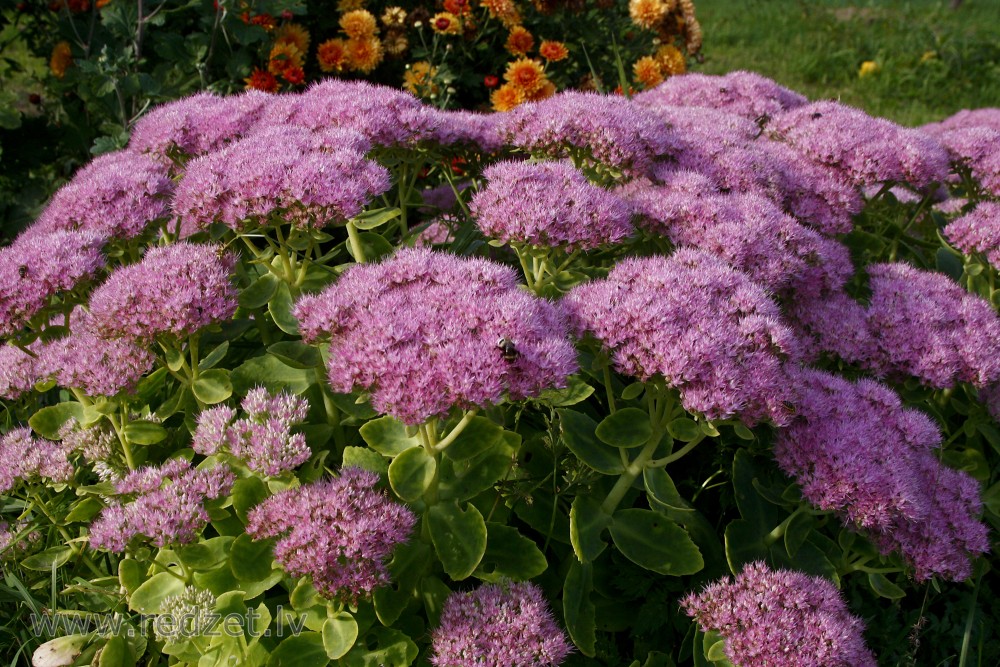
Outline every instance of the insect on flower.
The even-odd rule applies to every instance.
[[[520,354],[511,340],[505,337],[499,337],[497,344],[497,348],[501,350],[503,358],[507,363],[514,362],[520,355]]]

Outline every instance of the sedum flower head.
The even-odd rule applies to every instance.
[[[667,236],[675,245],[699,248],[719,257],[734,267],[754,277],[755,281],[776,294],[817,295],[841,287],[854,272],[847,247],[800,224],[769,199],[756,193],[736,194],[715,193],[698,186],[699,178],[675,178],[671,184],[664,186],[626,187],[627,196],[640,214],[639,226],[653,233]]]
[[[144,467],[131,472],[116,483],[116,492],[121,496],[131,496],[106,507],[90,528],[90,543],[93,548],[122,553],[133,542],[148,543],[161,548],[168,545],[189,543],[197,540],[210,518],[204,506],[206,501],[222,497],[229,493],[236,477],[226,465],[196,470],[187,460],[173,459],[158,467]]]
[[[850,613],[840,593],[830,580],[787,570],[772,570],[761,561],[747,565],[740,574],[709,584],[701,593],[688,595],[680,602],[685,611],[694,618],[703,631],[716,631],[725,637],[725,655],[734,664],[743,666],[800,667],[875,667],[877,661],[864,642],[862,621]]]
[[[788,419],[784,403],[791,397],[783,362],[797,355],[796,343],[790,330],[781,322],[779,310],[762,288],[720,259],[704,251],[683,248],[671,256],[628,259],[615,266],[606,279],[584,284],[572,289],[562,303],[579,332],[591,332],[611,355],[619,372],[645,380],[659,375],[680,392],[681,402],[687,410],[704,414],[710,419],[724,419],[736,416],[750,425],[769,418],[779,425]]]
[[[72,478],[74,471],[73,466],[68,462],[66,452],[56,443],[35,438],[29,428],[18,427],[4,434],[0,441],[0,493],[6,493],[22,482],[32,482],[43,479],[53,483],[67,482]]]
[[[11,246],[0,249],[0,335],[9,336],[17,332],[57,297],[96,275],[106,265],[102,250],[105,241],[94,231],[56,230],[47,231],[32,227],[20,235]]]
[[[219,97],[209,93],[200,93],[156,107],[137,122],[132,132],[129,148],[134,151],[160,157],[169,155],[176,151],[188,156],[202,155],[219,149],[248,132],[266,108],[277,97],[257,90],[251,90],[242,94],[228,97]]]
[[[343,222],[356,215],[373,197],[386,191],[390,185],[388,172],[384,168],[365,158],[362,153],[370,144],[358,133],[344,129],[313,131],[300,127],[280,126],[257,132],[218,151],[192,161],[179,184],[173,204],[174,210],[188,230],[203,229],[217,221],[237,230],[267,223],[268,216],[276,213],[300,227],[319,227]]]
[[[980,126],[954,130],[945,132],[938,137],[947,150],[952,162],[970,170],[973,178],[979,181],[982,187],[989,193],[995,196],[1000,196],[1000,128]]]
[[[233,315],[237,307],[236,292],[230,280],[236,259],[232,254],[220,253],[220,247],[182,242],[177,244],[152,248],[139,263],[118,269],[90,297],[90,311],[95,329],[105,338],[126,338],[141,341],[149,341],[162,334],[184,337],[212,323],[227,319]]]
[[[652,107],[703,107],[734,113],[749,119],[757,119],[766,114],[772,116],[784,111],[804,106],[808,103],[807,98],[756,73],[740,70],[720,76],[693,73],[669,78],[665,83],[635,96],[635,103]]]
[[[964,290],[944,274],[916,269],[906,263],[876,264],[867,268],[872,294],[867,311],[870,329],[875,337],[879,353],[870,368],[882,375],[913,376],[934,387],[951,387],[957,380],[984,387],[1000,378],[1000,359],[995,351],[994,342],[1000,339],[1000,318],[985,300]]]
[[[822,509],[835,511],[845,522],[864,531],[884,553],[898,550],[915,571],[916,578],[922,580],[938,575],[955,580],[965,579],[971,572],[969,558],[989,549],[986,526],[976,519],[981,507],[978,482],[969,475],[943,465],[932,450],[940,444],[940,434],[934,422],[920,411],[904,408],[896,393],[875,381],[863,379],[855,384],[820,370],[801,370],[795,378],[799,393],[796,403],[797,416],[789,427],[778,432],[774,453],[781,468],[798,482],[806,499]]]
[[[524,243],[536,246],[561,246],[568,250],[581,249],[588,250],[620,241],[631,232],[631,213],[627,204],[615,194],[588,182],[585,176],[568,162],[545,162],[539,163],[502,161],[489,166],[483,173],[489,184],[472,198],[470,208],[480,229],[489,237],[508,242]]]
[[[175,644],[208,633],[219,619],[214,612],[217,600],[211,591],[200,589],[195,586],[187,585],[182,593],[164,598],[160,605],[160,613],[152,624],[156,639],[167,644]]]
[[[905,128],[887,120],[873,117],[858,109],[832,101],[804,105],[775,117],[768,130],[814,162],[835,169],[856,185],[873,185],[891,181],[906,182],[920,189],[945,180],[948,174],[948,154],[932,136],[920,130]]]
[[[40,346],[36,343],[29,347],[28,352],[10,343],[5,343],[0,348],[0,397],[15,400],[32,390],[41,377],[36,355]]]
[[[153,367],[156,358],[142,343],[130,338],[105,338],[97,328],[92,314],[79,307],[70,316],[70,334],[39,348],[37,367],[40,377],[54,379],[60,386],[82,390],[90,396],[112,396],[134,387],[138,380]]]
[[[979,203],[973,211],[957,218],[945,227],[944,232],[950,243],[967,255],[978,253],[983,254],[994,268],[1000,267],[1000,202],[983,201]]]
[[[245,461],[250,469],[268,476],[275,476],[292,469],[307,461],[311,453],[303,433],[292,433],[293,425],[305,421],[309,403],[303,398],[284,392],[272,395],[264,387],[249,391],[242,404],[246,417],[235,420],[236,411],[227,406],[219,406],[203,411],[198,418],[198,425],[193,436],[192,448],[199,454],[210,455],[226,450],[236,457]]]
[[[134,152],[123,150],[97,157],[76,173],[72,180],[56,193],[35,224],[40,231],[79,230],[93,232],[103,239],[118,238],[130,239],[139,236],[155,221],[165,218],[169,212],[169,198],[173,191],[173,184],[164,165],[151,157]]]
[[[566,377],[576,370],[575,351],[568,338],[563,317],[555,306],[522,290],[512,269],[486,260],[458,257],[425,249],[405,249],[380,264],[351,266],[336,283],[318,295],[301,298],[295,311],[305,341],[330,338],[329,381],[334,391],[349,392],[356,388],[371,391],[373,407],[412,425],[434,416],[446,414],[453,406],[465,408],[496,403],[506,395],[515,400],[536,395],[547,388],[565,386]],[[512,358],[497,346],[501,337],[517,348]]]
[[[678,154],[682,146],[679,137],[651,111],[622,97],[609,97],[593,93],[563,92],[542,101],[522,104],[505,116],[501,130],[508,143],[529,151],[557,158],[587,152],[594,161],[631,172],[645,172],[657,158]]]
[[[531,582],[485,584],[473,591],[452,593],[445,601],[441,615],[440,626],[432,632],[432,652],[430,663],[436,667],[471,667],[479,665],[502,665],[506,667],[554,667],[562,663],[573,649],[566,635],[556,623],[540,588]]]
[[[417,519],[408,508],[391,500],[383,493],[375,489],[379,479],[376,473],[348,466],[342,470],[340,476],[283,491],[262,502],[249,512],[247,533],[255,539],[278,537],[273,555],[286,571],[295,576],[310,576],[315,587],[324,597],[350,602],[369,597],[374,590],[389,583],[387,564],[395,547],[407,539]]]

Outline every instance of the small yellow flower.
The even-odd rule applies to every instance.
[[[531,33],[522,26],[515,26],[510,32],[506,41],[505,46],[506,50],[513,55],[518,56],[525,56],[534,47],[534,39]]]
[[[437,73],[437,68],[433,67],[428,61],[418,61],[409,66],[404,73],[404,88],[414,94],[421,97],[428,97],[438,92],[438,87],[433,78]]]
[[[663,45],[658,48],[655,57],[665,77],[686,73],[686,62],[683,53],[676,47],[672,45]]]
[[[636,61],[633,66],[634,79],[646,89],[654,87],[661,83],[664,79],[664,73],[659,61],[655,58],[651,56],[644,56]]]
[[[382,23],[388,28],[401,28],[405,27],[405,23],[407,16],[407,11],[398,6],[393,6],[385,9],[385,10],[381,17]]]
[[[301,25],[297,23],[287,23],[278,28],[275,33],[275,42],[292,44],[303,56],[308,53],[311,39],[309,32]]]
[[[630,16],[634,24],[643,28],[650,29],[656,29],[664,20],[667,16],[675,7],[675,0],[630,0],[629,5],[629,10]]]
[[[506,83],[501,86],[492,92],[490,98],[493,110],[499,112],[503,112],[508,111],[516,107],[525,101],[524,93],[517,87],[510,83]]]
[[[920,59],[920,63],[924,63],[928,62],[932,60],[936,60],[938,56],[937,52],[933,50],[930,50],[923,53]]]
[[[345,44],[349,62],[352,69],[368,74],[382,61],[383,55],[383,51],[381,43],[376,37],[369,39],[349,39]]]
[[[859,78],[864,78],[869,77],[875,74],[880,70],[880,66],[875,61],[866,61],[861,64],[858,73]]]
[[[545,85],[547,78],[540,63],[532,59],[522,58],[508,64],[507,68],[504,74],[504,79],[523,93],[527,97],[535,93]]]
[[[439,12],[432,17],[430,21],[431,26],[434,31],[441,34],[460,34],[462,31],[462,25],[458,17],[450,12]]]

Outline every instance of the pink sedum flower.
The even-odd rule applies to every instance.
[[[51,483],[63,483],[73,479],[74,469],[67,459],[66,451],[57,443],[36,438],[28,427],[18,427],[4,434],[0,440],[0,493],[6,493],[21,483],[29,483],[41,480]]]
[[[416,522],[416,516],[406,507],[393,501],[375,488],[379,478],[376,473],[348,466],[342,470],[340,476],[283,491],[265,500],[250,511],[246,532],[254,539],[278,537],[273,555],[286,571],[294,576],[310,576],[317,591],[325,597],[354,603],[360,598],[368,598],[375,589],[389,583],[388,563],[396,546],[406,541]]]
[[[152,157],[125,150],[99,156],[78,171],[70,182],[58,191],[32,228],[45,232],[78,230],[93,233],[103,240],[114,238],[131,239],[141,235],[155,222],[162,220],[169,214],[169,201],[174,185],[165,166]]]
[[[440,626],[432,632],[432,652],[429,663],[437,667],[472,667],[480,665],[493,665],[509,667],[555,667],[563,662],[573,648],[566,635],[555,621],[540,588],[531,582],[485,584],[473,591],[452,593],[446,600],[441,613]]]
[[[630,207],[617,195],[587,181],[586,177],[568,162],[521,162],[501,161],[488,166],[483,174],[489,183],[473,197],[469,206],[478,226],[486,236],[507,242],[523,243],[534,246],[556,246],[571,250],[590,250],[620,241],[632,232]]]
[[[192,448],[199,454],[210,455],[225,451],[246,462],[251,470],[269,476],[275,476],[297,467],[309,459],[311,452],[302,433],[292,433],[293,425],[305,421],[309,403],[303,398],[287,393],[269,394],[265,388],[255,388],[248,393],[241,405],[247,416],[235,420],[236,412],[228,406],[219,406],[203,411],[198,418],[198,425],[193,436]]]
[[[690,107],[701,107],[725,111],[751,119],[756,119],[766,114],[773,115],[806,105],[808,101],[805,97],[767,78],[753,72],[739,70],[718,76],[695,73],[669,77],[663,84],[635,96],[635,103],[653,108],[665,106]]]
[[[142,468],[130,473],[115,485],[118,495],[133,497],[107,506],[90,528],[90,545],[96,549],[103,549],[119,553],[124,552],[130,545],[146,543],[162,548],[169,545],[190,543],[198,539],[210,519],[204,503],[222,497],[229,493],[236,477],[225,465],[196,470],[184,459],[172,459],[161,466]]]
[[[236,291],[230,279],[236,262],[235,256],[227,253],[220,255],[218,247],[183,243],[151,248],[139,263],[118,269],[91,295],[90,308],[94,328],[104,338],[124,338],[140,341],[150,341],[163,334],[182,338],[208,325],[232,317],[237,307]]]
[[[701,593],[688,595],[680,602],[686,613],[695,618],[702,631],[718,631],[725,639],[725,654],[732,663],[744,667],[873,667],[878,665],[872,652],[865,646],[862,621],[850,613],[840,593],[829,580],[787,570],[772,570],[761,561],[746,566],[740,574],[707,585]]]
[[[447,414],[452,407],[470,408],[496,403],[506,396],[515,400],[540,394],[545,388],[565,386],[567,376],[576,370],[576,352],[569,339],[561,312],[554,306],[521,290],[513,269],[485,260],[459,257],[423,249],[405,249],[380,264],[354,265],[336,283],[318,295],[301,298],[295,310],[303,337],[308,343],[329,337],[329,383],[335,392],[349,392],[357,388],[370,391],[374,408],[410,424],[419,424],[431,417]],[[517,351],[511,358],[497,345],[500,338],[511,342]]]
[[[767,293],[743,274],[707,252],[683,248],[668,258],[654,257],[624,260],[614,267],[606,279],[581,285],[571,290],[562,303],[579,333],[591,332],[612,357],[619,372],[645,381],[658,375],[680,392],[681,402],[688,411],[702,413],[711,420],[736,417],[751,425],[767,418],[780,425],[788,419],[784,404],[791,396],[783,363],[798,354],[796,342]]]
[[[805,497],[820,509],[835,511],[846,523],[862,530],[885,553],[898,550],[915,571],[916,579],[923,580],[938,575],[954,580],[964,579],[971,573],[970,557],[988,550],[987,527],[975,518],[981,510],[978,482],[966,473],[943,466],[933,451],[942,441],[935,422],[921,412],[904,407],[896,393],[875,381],[863,379],[855,384],[821,370],[801,370],[795,378],[800,394],[796,402],[797,417],[789,427],[778,432],[774,452],[780,468],[797,480]]]
[[[973,211],[957,218],[945,227],[944,234],[951,244],[967,255],[977,253],[982,254],[993,267],[1000,268],[1000,202],[983,201]]]

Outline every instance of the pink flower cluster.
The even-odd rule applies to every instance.
[[[445,414],[454,406],[465,408],[494,404],[507,395],[514,399],[536,395],[547,388],[565,386],[567,376],[576,370],[576,354],[558,308],[519,289],[514,270],[486,260],[460,257],[423,249],[405,249],[380,264],[357,265],[347,270],[338,281],[318,295],[301,298],[294,310],[304,339],[309,342],[330,338],[328,370],[330,386],[339,393],[361,388],[371,392],[373,407],[410,424],[419,424],[431,417]],[[511,356],[497,345],[504,338],[517,351]]]
[[[768,131],[816,163],[836,170],[857,185],[873,185],[886,182],[905,182],[919,189],[945,181],[949,172],[948,154],[932,136],[920,130],[901,127],[887,120],[873,117],[855,108],[831,101],[808,104],[778,115],[768,127]]]
[[[953,220],[944,228],[944,233],[950,243],[967,255],[978,253],[984,255],[989,263],[995,268],[1000,268],[1000,202],[984,201],[978,204],[974,210]]]
[[[806,105],[809,101],[803,96],[753,72],[738,70],[722,76],[717,76],[694,73],[669,78],[662,84],[635,96],[636,103],[659,106],[698,107],[717,109],[749,119],[756,119],[765,115],[774,115]]]
[[[360,598],[368,598],[375,589],[389,583],[387,564],[395,547],[407,539],[417,519],[408,508],[391,500],[375,488],[379,479],[376,473],[348,466],[338,477],[282,491],[253,508],[248,516],[247,533],[256,540],[278,536],[273,557],[293,576],[308,575],[321,595],[353,604]]]
[[[579,333],[591,332],[612,355],[618,372],[644,380],[661,375],[668,385],[679,390],[683,407],[712,419],[737,418],[750,425],[766,419],[780,425],[788,421],[787,401],[792,398],[784,362],[797,356],[797,345],[791,331],[782,324],[779,309],[762,288],[712,255],[700,250],[681,249],[671,256],[628,259],[617,264],[605,279],[577,286],[564,298],[564,306]]]
[[[35,438],[29,428],[19,427],[9,431],[0,438],[0,493],[7,493],[21,483],[42,479],[55,483],[66,482],[72,479],[75,470],[69,462],[65,451],[56,443]]]
[[[250,469],[268,476],[275,476],[295,468],[308,460],[311,453],[303,433],[292,433],[293,426],[306,420],[309,405],[305,399],[288,393],[269,394],[265,388],[255,388],[249,392],[241,404],[246,416],[235,420],[236,411],[227,406],[219,406],[203,411],[198,418],[198,425],[193,435],[192,448],[199,454],[212,455],[224,450],[245,461]]]
[[[373,197],[390,189],[389,171],[363,156],[368,147],[367,140],[356,132],[345,130],[323,130],[315,132],[296,126],[277,126],[250,135],[219,150],[195,159],[188,164],[173,201],[173,210],[180,218],[186,232],[191,233],[218,221],[238,230],[268,223],[268,216],[276,215],[301,227],[319,227],[342,222],[358,214]]]
[[[694,172],[677,172],[667,185],[648,185],[635,181],[624,189],[624,194],[640,215],[638,226],[652,233],[666,235],[675,245],[692,247],[708,251],[755,278],[756,282],[778,295],[793,291],[799,296],[823,294],[842,287],[854,271],[847,247],[800,224],[770,199],[752,192],[747,194],[722,194],[705,187],[706,177]]]
[[[788,570],[772,570],[762,562],[747,564],[740,574],[709,584],[701,593],[688,595],[680,602],[685,611],[695,619],[703,631],[718,631],[725,639],[725,654],[732,663],[745,667],[876,667],[875,657],[865,645],[862,621],[850,613],[840,593],[831,581]]]
[[[633,173],[642,173],[648,170],[656,160],[679,154],[683,144],[679,135],[666,126],[656,114],[622,97],[604,96],[593,93],[564,92],[544,100],[523,104],[506,114],[498,128],[507,143],[531,152],[553,158],[574,157],[589,159]]]
[[[897,549],[914,568],[916,578],[922,580],[938,575],[957,581],[968,577],[972,569],[968,558],[988,550],[987,527],[976,519],[981,507],[978,482],[966,473],[943,466],[932,450],[940,444],[940,434],[934,422],[923,413],[903,407],[897,394],[874,381],[862,379],[857,384],[819,370],[802,370],[796,378],[800,393],[796,403],[797,417],[789,427],[778,432],[775,444],[775,456],[782,469],[797,480],[805,497],[818,508],[835,511],[848,524],[862,529],[885,554]]]
[[[171,245],[151,248],[139,263],[118,269],[91,296],[89,306],[94,328],[106,339],[125,338],[149,342],[162,333],[182,338],[212,323],[230,318],[237,308],[236,291],[230,280],[237,258],[229,253],[221,253],[219,247],[182,242]]]
[[[621,241],[632,231],[630,207],[617,195],[587,181],[585,176],[568,162],[519,162],[503,161],[492,164],[482,173],[489,183],[472,198],[470,209],[480,229],[486,236],[507,242],[524,243],[535,246],[558,246],[570,250],[580,249],[588,250]]]
[[[122,553],[133,543],[147,542],[157,547],[194,542],[210,520],[204,505],[206,501],[223,497],[229,493],[236,477],[225,465],[196,470],[185,459],[172,459],[158,467],[146,467],[135,470],[116,483],[116,493],[121,496],[132,496],[127,502],[117,502],[106,507],[90,528],[90,547]]]
[[[471,667],[475,665],[493,665],[509,667],[557,667],[574,650],[565,633],[556,623],[540,588],[529,582],[503,582],[498,584],[485,584],[473,591],[452,593],[446,600],[441,613],[440,626],[433,631],[430,664],[436,667]]]
[[[970,170],[973,176],[987,192],[995,196],[1000,196],[1000,112],[996,109],[981,109],[973,111],[962,111],[939,123],[925,126],[921,128],[936,137],[947,150],[952,162]]]

